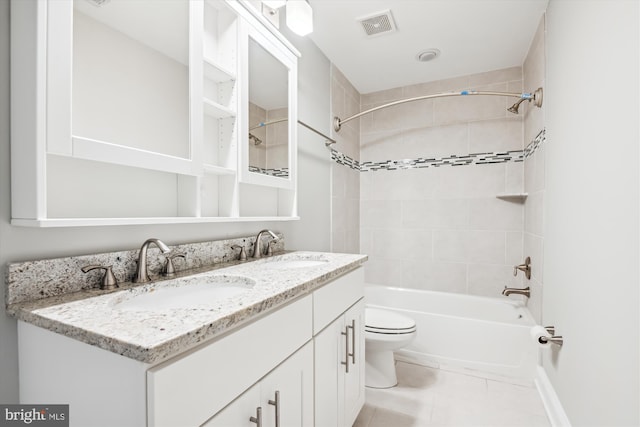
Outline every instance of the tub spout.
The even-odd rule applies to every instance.
[[[507,296],[511,295],[512,294],[517,294],[526,296],[528,299],[530,296],[530,287],[522,288],[509,288],[505,286],[504,290],[502,291],[502,295]]]

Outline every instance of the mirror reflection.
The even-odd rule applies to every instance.
[[[249,133],[248,138],[249,150],[249,171],[284,178],[289,176],[288,166],[289,162],[288,155],[289,140],[288,129],[288,68],[251,38],[249,38],[249,62],[248,66],[249,84]]]
[[[73,68],[72,131],[74,136],[106,142],[184,158],[189,158],[189,3],[182,0],[74,0],[73,33]]]

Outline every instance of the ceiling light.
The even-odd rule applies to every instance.
[[[441,52],[437,49],[435,48],[431,48],[423,51],[422,51],[416,55],[416,59],[420,62],[427,62],[432,60],[439,56]]]
[[[262,3],[273,9],[277,9],[282,7],[286,4],[286,0],[263,0]]]
[[[313,12],[309,3],[305,0],[288,0],[286,7],[286,24],[296,35],[305,36],[313,31]]]

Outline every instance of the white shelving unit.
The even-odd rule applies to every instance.
[[[30,2],[11,0],[12,35],[12,224],[20,226],[57,227],[245,221],[295,220],[295,194],[290,195],[287,209],[264,209],[252,205],[255,192],[271,195],[271,204],[282,196],[269,186],[241,191],[238,167],[240,148],[248,142],[238,129],[242,117],[240,67],[242,59],[242,27],[247,19],[262,25],[248,9],[247,3],[228,0],[192,0],[188,2],[169,2],[158,0],[159,8],[176,7],[174,15],[189,52],[184,59],[144,38],[138,38],[114,24],[134,41],[129,50],[154,57],[152,62],[168,69],[141,70],[133,63],[116,64],[117,70],[125,69],[149,76],[134,85],[127,83],[94,97],[112,102],[109,112],[99,117],[88,116],[74,106],[73,90],[78,76],[74,55],[81,55],[79,44],[74,45],[74,31],[102,31],[100,37],[116,32],[99,18],[100,8],[86,7],[80,2],[53,0]],[[137,91],[148,83],[147,93],[155,95],[154,87],[163,87],[159,75],[164,75],[170,81],[183,81],[184,91],[174,90],[175,102],[147,96],[147,108],[137,106],[146,100]],[[122,131],[122,138],[96,137],[83,129],[91,127],[108,131]],[[163,109],[181,116],[182,121],[175,124],[163,116]],[[97,53],[102,47],[118,51],[119,38],[110,46],[94,46]],[[141,115],[140,127],[136,130],[137,116],[128,109]],[[92,88],[100,86],[87,80],[84,84]],[[178,129],[178,138],[172,137],[173,125]],[[159,25],[154,38],[159,38],[163,28]],[[125,123],[116,121],[113,117],[125,117]],[[134,3],[122,2],[127,7],[136,7]],[[279,39],[283,49],[292,49]],[[153,16],[152,7],[143,12]]]

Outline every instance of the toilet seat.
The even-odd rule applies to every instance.
[[[385,310],[366,307],[365,310],[365,332],[380,334],[394,335],[405,334],[410,334],[416,332],[416,325],[414,320],[406,316]]]

